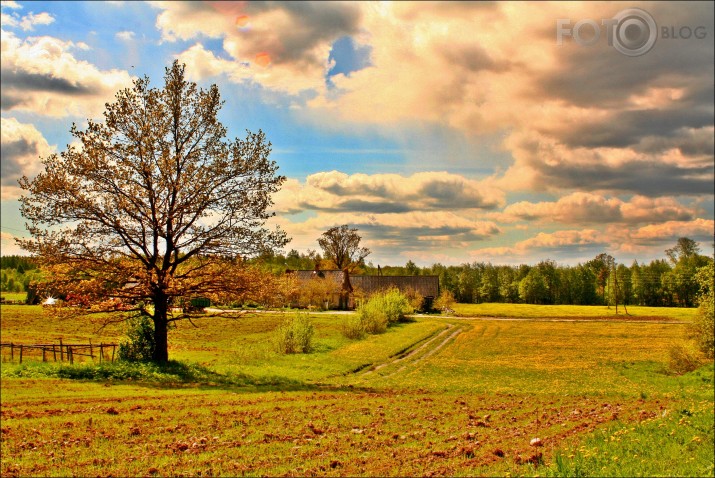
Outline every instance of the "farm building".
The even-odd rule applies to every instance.
[[[287,272],[296,276],[303,300],[303,304],[316,305],[326,308],[350,309],[355,307],[355,300],[356,296],[368,297],[374,293],[394,288],[406,293],[414,291],[420,294],[425,300],[424,308],[430,309],[434,300],[439,294],[439,276],[411,276],[349,275],[348,271],[338,270],[300,270]]]

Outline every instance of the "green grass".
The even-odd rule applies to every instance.
[[[619,317],[624,320],[633,319],[656,319],[692,321],[697,313],[697,308],[654,307],[634,306],[627,306],[628,315],[623,306],[619,305],[617,315],[615,306],[587,306],[565,305],[540,305],[518,304],[489,303],[479,304],[460,304],[454,305],[455,315],[462,317],[495,317],[518,318],[568,318],[572,319],[587,318],[611,318]]]
[[[674,407],[664,406],[654,415],[645,417],[638,423],[616,423],[606,428],[601,429],[572,446],[555,453],[554,462],[548,471],[548,476],[664,476],[675,474],[682,476],[714,476],[713,437],[714,422],[712,388],[702,384],[713,384],[713,365],[711,364],[681,378],[679,385],[688,390],[683,396],[683,401]]]
[[[508,475],[646,475],[713,476],[713,365],[680,377],[666,372],[669,345],[682,339],[687,323],[675,322],[504,320],[422,317],[389,329],[387,333],[352,342],[341,335],[345,314],[314,314],[315,352],[282,356],[271,345],[274,331],[286,316],[280,313],[250,313],[238,318],[208,317],[180,324],[169,333],[171,363],[163,365],[115,363],[66,365],[28,360],[22,364],[2,362],[1,476],[117,475],[122,476],[181,475],[223,476],[252,475]],[[120,341],[124,326],[116,325],[99,330],[97,322],[87,318],[55,319],[39,306],[2,306],[2,342],[27,343],[58,340]],[[545,307],[539,317],[564,317]],[[542,448],[529,446],[534,437],[542,438]]]

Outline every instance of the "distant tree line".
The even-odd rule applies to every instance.
[[[0,290],[4,292],[27,292],[30,282],[40,275],[36,262],[31,257],[25,256],[11,255],[13,256],[4,256],[0,257]]]
[[[696,278],[698,270],[713,263],[713,258],[701,254],[696,242],[688,238],[680,238],[674,247],[665,251],[667,257],[646,263],[635,261],[629,266],[617,263],[615,258],[605,253],[599,254],[592,260],[572,266],[560,265],[551,260],[544,260],[535,265],[496,265],[486,262],[477,262],[448,266],[437,263],[427,267],[420,267],[410,260],[403,266],[376,266],[360,263],[354,274],[413,275],[439,275],[440,287],[451,292],[458,302],[467,303],[501,302],[509,303],[585,305],[613,305],[617,304],[652,306],[673,306],[692,307],[697,305],[700,286]],[[274,273],[282,273],[286,270],[304,270],[318,268],[327,269],[335,266],[315,251],[304,253],[292,250],[286,254],[267,254],[258,259]]]

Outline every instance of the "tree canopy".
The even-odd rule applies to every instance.
[[[324,252],[324,257],[332,261],[338,269],[344,269],[349,267],[354,264],[360,263],[372,252],[368,249],[360,246],[361,237],[356,228],[351,228],[347,225],[331,227],[318,239],[318,243]]]
[[[271,215],[272,196],[284,181],[275,162],[268,159],[271,147],[263,132],[248,133],[245,139],[226,140],[226,129],[216,118],[223,104],[216,84],[205,90],[185,79],[185,67],[176,62],[166,70],[163,89],[151,88],[148,76],[134,81],[134,86],[117,92],[115,102],[107,104],[103,121],[89,120],[85,131],[73,125],[70,132],[80,143],[43,159],[44,170],[32,180],[25,177],[19,183],[26,193],[21,199],[21,213],[27,220],[32,239],[20,241],[21,246],[38,257],[50,271],[50,282],[73,297],[94,302],[111,297],[152,316],[156,339],[155,361],[168,360],[167,324],[182,317],[172,316],[169,309],[178,299],[197,296],[240,294],[260,286],[261,281],[249,275],[242,259],[284,246],[288,241],[283,230],[268,230],[264,224]]]

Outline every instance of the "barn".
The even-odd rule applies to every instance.
[[[325,302],[324,308],[351,309],[355,307],[355,294],[366,298],[375,293],[394,288],[406,293],[416,290],[424,299],[424,309],[431,309],[433,302],[439,295],[439,276],[394,276],[372,275],[349,275],[348,271],[338,270],[299,270],[286,272],[296,276],[300,289],[314,291],[322,295],[320,300]]]

